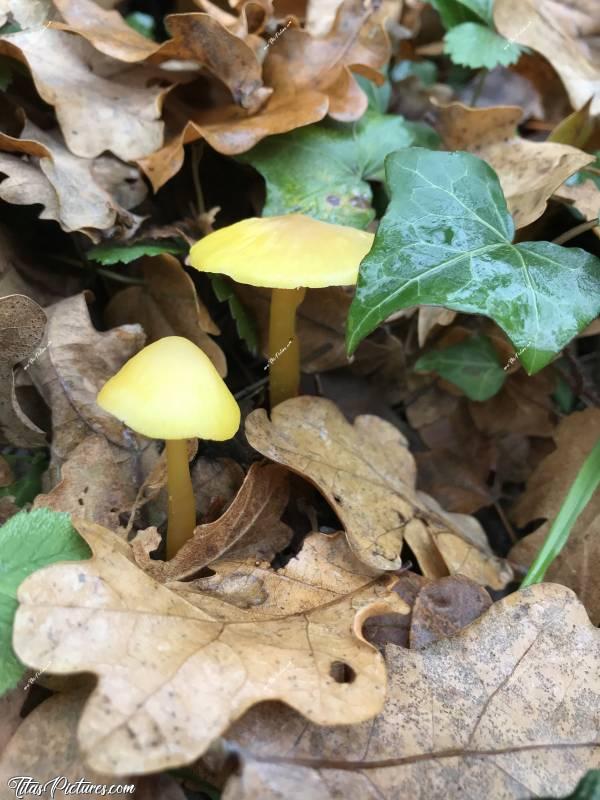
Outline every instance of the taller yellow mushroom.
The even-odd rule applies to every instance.
[[[304,298],[306,289],[355,284],[360,263],[371,247],[374,235],[357,229],[324,222],[299,214],[247,219],[211,233],[192,246],[187,263],[200,271],[225,274],[238,282],[272,289],[269,331],[270,392],[271,407],[298,394],[300,373],[299,366],[299,345],[295,335],[296,310]]]
[[[98,405],[122,421],[133,430],[147,437],[166,440],[168,504],[167,558],[171,558],[193,533],[196,522],[196,507],[189,469],[187,438],[197,438],[221,441],[233,438],[240,425],[240,407],[206,354],[192,342],[182,337],[173,336],[161,339],[146,347],[130,359],[103,387],[97,397]]]

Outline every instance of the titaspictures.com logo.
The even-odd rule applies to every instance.
[[[135,784],[96,784],[83,778],[76,781],[71,781],[65,776],[57,776],[42,784],[29,776],[16,776],[8,779],[8,788],[14,791],[16,800],[24,800],[29,797],[46,797],[54,800],[59,791],[68,796],[80,797],[86,795],[92,797],[113,797],[133,795],[135,788]]]

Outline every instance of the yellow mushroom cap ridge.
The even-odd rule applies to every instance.
[[[131,358],[102,388],[97,397],[97,405],[122,421],[133,430],[148,437],[158,439],[182,439],[195,437],[221,441],[232,438],[238,430],[240,422],[240,410],[236,401],[206,354],[188,339],[174,336],[163,338],[147,346]]]
[[[360,263],[372,246],[374,234],[350,227],[324,222],[299,213],[280,216],[246,219],[212,233],[192,245],[187,263],[200,271],[225,274],[240,283],[263,287],[289,289],[352,285],[356,283]]]

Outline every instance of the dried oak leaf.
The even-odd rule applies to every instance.
[[[216,151],[229,155],[245,152],[267,136],[285,132],[322,120],[328,113],[337,119],[356,120],[366,110],[367,99],[350,72],[350,67],[378,81],[381,77],[378,71],[389,59],[389,43],[380,22],[371,22],[372,7],[358,0],[345,0],[338,11],[335,26],[327,37],[316,39],[297,27],[289,27],[268,50],[262,69],[263,93],[258,99],[264,100],[266,90],[273,90],[266,102],[246,108],[233,103],[211,108],[190,107],[173,98],[167,98],[166,116],[171,132],[163,148],[138,162],[156,190],[177,173],[183,164],[183,145],[204,138]],[[232,80],[240,80],[235,72]]]
[[[73,515],[105,526],[114,531],[120,526],[119,514],[132,508],[136,495],[136,476],[138,469],[136,454],[110,443],[103,435],[91,434],[86,437],[73,451],[62,467],[61,480],[48,494],[40,494],[35,499],[33,508],[45,507],[60,512],[67,512]]]
[[[313,37],[308,31],[295,27],[289,27],[277,41],[277,46],[269,49],[265,63],[267,68],[271,59],[284,58],[298,88],[312,87],[326,94],[329,100],[329,116],[341,121],[352,121],[358,119],[367,108],[367,98],[359,87],[350,70],[351,66],[379,83],[382,79],[379,71],[388,61],[390,52],[389,43],[385,30],[379,22],[372,20],[373,6],[360,0],[344,0],[337,10],[332,28],[324,37]]]
[[[222,516],[213,522],[196,526],[193,536],[168,562],[153,560],[148,556],[161,539],[155,534],[139,533],[131,545],[137,564],[156,580],[162,583],[175,580],[184,580],[234,548],[239,558],[242,551],[246,557],[261,561],[269,561],[291,541],[293,531],[280,519],[289,498],[288,471],[276,465],[253,464],[234,500]]]
[[[385,651],[389,682],[385,708],[376,719],[358,726],[330,728],[313,726],[289,710],[270,704],[252,709],[227,735],[241,749],[242,773],[231,777],[223,795],[223,800],[272,800],[283,797],[293,800],[329,800],[333,797],[356,797],[365,800],[394,800],[411,797],[432,800],[463,800],[468,797],[518,800],[535,796],[562,796],[568,794],[587,770],[599,766],[598,711],[600,696],[600,633],[590,623],[582,606],[572,592],[554,584],[543,584],[513,594],[492,606],[484,615],[456,636],[438,641],[423,650],[408,650],[389,644]]]
[[[19,407],[15,391],[14,366],[32,356],[43,339],[46,322],[46,314],[36,302],[24,295],[14,294],[0,298],[0,441],[21,447],[38,447],[46,444],[45,434],[28,419]]]
[[[584,411],[573,413],[562,420],[554,434],[556,449],[542,461],[529,479],[525,493],[521,496],[511,515],[520,528],[535,520],[545,519],[546,523],[516,544],[511,551],[510,559],[524,567],[528,567],[539,550],[580,468],[594,445],[600,437],[600,410],[591,408]],[[563,584],[576,592],[586,608],[594,624],[600,624],[600,583],[597,576],[600,563],[600,492],[597,491],[575,523],[564,549],[558,554],[546,573],[546,579]]]
[[[156,191],[180,170],[184,157],[184,145],[202,138],[218,152],[229,155],[245,152],[267,136],[283,133],[321,120],[326,116],[328,109],[328,99],[324,94],[309,87],[299,89],[295,85],[285,61],[281,58],[271,60],[268,71],[264,75],[265,82],[274,92],[257,112],[252,113],[232,103],[212,108],[191,107],[173,98],[168,100],[166,111],[170,134],[166,139],[164,147],[137,161]]]
[[[41,703],[24,719],[15,731],[0,758],[0,781],[2,786],[11,789],[11,795],[18,786],[18,776],[32,776],[34,781],[43,785],[51,782],[58,776],[63,776],[72,784],[83,777],[85,781],[97,785],[133,782],[125,778],[121,782],[109,775],[103,775],[84,764],[78,751],[76,738],[77,722],[85,702],[87,690],[79,689],[67,694],[59,693]],[[88,792],[83,790],[75,796],[98,798],[102,796],[102,792]],[[71,796],[60,790],[60,780],[54,797],[61,799]],[[19,691],[23,697],[23,689],[19,687],[14,691]]]
[[[486,547],[485,536],[476,520],[443,512],[433,499],[415,490],[416,466],[403,434],[391,424],[375,416],[358,416],[351,426],[334,403],[322,398],[300,397],[280,404],[273,410],[271,421],[264,410],[258,409],[248,416],[245,429],[248,442],[262,454],[298,473],[316,485],[334,509],[345,529],[349,544],[359,559],[375,570],[395,570],[401,566],[400,552],[404,539],[410,545],[426,575],[438,577],[457,571],[500,589],[510,578],[511,570]]]
[[[78,157],[91,159],[108,150],[125,161],[141,158],[161,147],[163,142],[163,123],[160,119],[162,100],[166,91],[164,75],[157,75],[157,70],[141,65],[132,66],[124,71],[122,64],[98,52],[85,39],[64,31],[48,28],[43,33],[43,47],[38,32],[23,31],[5,35],[0,38],[0,53],[19,59],[28,65],[36,88],[43,100],[54,106],[59,124],[69,150]]]
[[[594,157],[572,146],[550,142],[536,142],[523,139],[517,134],[516,127],[522,115],[522,109],[514,106],[503,106],[487,108],[469,108],[459,103],[438,107],[438,128],[447,150],[466,150],[488,162],[497,173],[511,213],[517,228],[521,228],[536,220],[544,213],[548,199],[568,177],[593,161]]]
[[[79,722],[78,738],[83,760],[94,770],[117,774],[124,772],[144,773],[191,762],[242,713],[254,704],[271,698],[284,701],[318,724],[349,724],[368,719],[381,710],[385,694],[385,668],[381,655],[360,637],[363,619],[388,607],[400,611],[407,607],[377,579],[339,596],[335,601],[280,619],[253,621],[241,610],[207,594],[204,608],[199,595],[194,606],[148,576],[133,563],[129,546],[105,528],[77,520],[77,528],[94,552],[94,559],[74,565],[64,563],[37,572],[21,584],[14,631],[14,649],[23,663],[41,668],[51,662],[53,674],[92,672],[98,679]],[[347,665],[354,678],[350,683],[336,681],[338,664]]]
[[[255,620],[277,618],[303,613],[336,601],[349,594],[362,589],[373,581],[374,573],[354,556],[341,534],[327,535],[315,532],[306,537],[299,553],[282,568],[274,570],[266,563],[258,563],[243,553],[238,557],[231,552],[210,565],[214,575],[172,585],[177,592],[194,604],[205,604],[208,597],[218,597],[232,606],[229,617],[235,619],[239,609],[243,609],[247,618]],[[398,593],[403,602],[399,607],[399,615],[405,614],[409,606],[402,604],[410,602],[404,594]],[[221,614],[226,607],[218,609]]]
[[[591,114],[600,114],[600,49],[598,42],[600,25],[597,0],[496,0],[494,7],[494,20],[497,30],[508,39],[531,48],[542,54],[552,65],[562,80],[574,108],[579,109],[592,97]]]
[[[144,330],[150,343],[166,336],[177,335],[190,339],[207,354],[222,377],[227,373],[226,357],[220,347],[208,334],[215,335],[221,333],[211,318],[207,308],[198,296],[193,281],[174,256],[164,254],[154,257],[147,257],[141,260],[143,274],[145,281],[144,286],[131,286],[115,294],[108,304],[104,315],[110,326],[138,323]]]
[[[27,120],[19,139],[0,132],[0,170],[8,176],[0,185],[0,197],[9,203],[21,205],[43,204],[40,219],[54,219],[67,232],[82,231],[95,241],[100,239],[98,231],[121,230],[131,234],[139,227],[143,218],[126,211],[144,201],[146,191],[137,169],[108,156],[97,159],[86,159],[73,155],[65,146],[59,131],[43,131]],[[126,195],[122,189],[123,185],[129,187]]]
[[[50,408],[52,416],[52,455],[59,465],[90,432],[100,433],[116,445],[140,451],[148,441],[135,435],[114,417],[98,407],[95,401],[99,389],[130,358],[143,347],[145,338],[139,325],[126,325],[101,333],[94,328],[90,319],[85,293],[81,293],[63,300],[47,308],[48,322],[43,352],[31,365],[28,371],[36,387]]]

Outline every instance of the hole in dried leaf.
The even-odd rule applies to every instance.
[[[334,681],[341,684],[344,683],[352,683],[356,677],[356,673],[351,666],[344,662],[336,661],[330,665],[330,674]]]

